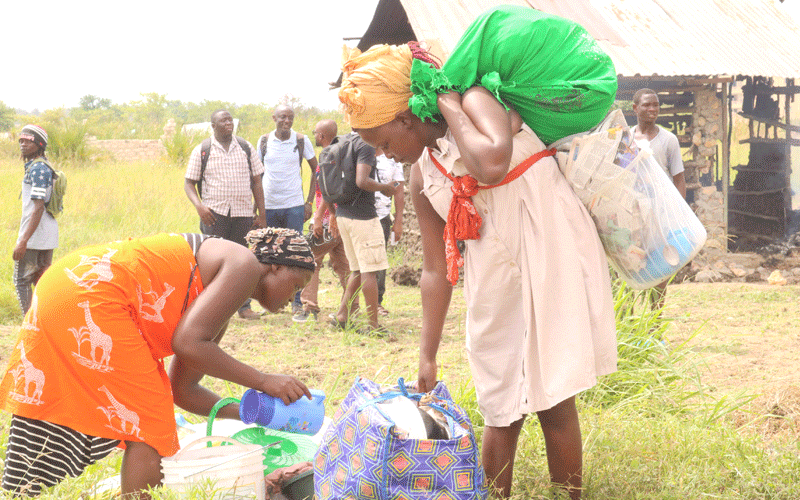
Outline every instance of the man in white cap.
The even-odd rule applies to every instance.
[[[58,226],[54,217],[46,209],[45,205],[52,195],[54,172],[47,161],[45,154],[48,138],[46,131],[38,125],[25,125],[19,135],[20,153],[25,162],[21,196],[22,204],[22,214],[18,238],[13,252],[14,268],[13,280],[23,316],[31,306],[33,294],[33,287],[52,262],[53,250],[58,246]]]

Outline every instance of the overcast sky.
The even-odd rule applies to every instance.
[[[292,94],[304,104],[334,110],[338,105],[335,92],[329,91],[327,83],[337,78],[343,37],[360,37],[366,31],[379,0],[262,0],[208,1],[148,0],[125,2],[90,0],[41,0],[35,3],[3,1],[2,12],[6,56],[0,75],[0,101],[11,107],[27,110],[77,106],[81,97],[88,94],[110,99],[117,104],[141,99],[140,93],[154,92],[167,95],[168,99],[199,103],[204,100],[223,100],[239,104],[276,103],[284,94]]]
[[[242,0],[210,2],[206,0],[140,0],[133,2],[98,0],[40,0],[36,3],[2,0],[4,63],[0,72],[0,101],[11,107],[27,110],[77,106],[81,97],[90,94],[120,103],[141,99],[141,93],[154,92],[167,95],[168,99],[199,103],[204,100],[222,100],[240,104],[276,103],[284,94],[292,94],[304,104],[332,110],[339,107],[335,92],[329,91],[327,83],[338,77],[342,38],[362,36],[372,19],[378,0]],[[783,7],[800,17],[800,0],[785,0]]]

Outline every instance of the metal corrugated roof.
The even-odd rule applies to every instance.
[[[481,12],[500,3],[524,5],[572,19],[586,27],[613,59],[618,74],[623,76],[748,75],[783,77],[800,77],[800,27],[790,15],[773,0],[571,0],[567,2],[555,0],[458,0],[444,1],[422,0],[400,0],[417,39],[432,42],[435,51],[444,56],[448,54],[470,22]]]

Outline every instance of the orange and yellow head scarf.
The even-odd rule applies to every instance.
[[[339,95],[345,117],[353,128],[373,128],[392,121],[398,113],[409,108],[409,100],[412,96],[410,75],[412,63],[412,52],[408,45],[384,45],[374,46],[362,54],[359,49],[344,47],[342,66],[343,77]]]

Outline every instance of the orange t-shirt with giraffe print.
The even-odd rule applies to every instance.
[[[39,281],[0,386],[0,394],[5,394],[0,407],[17,415],[59,424],[89,435],[127,441],[142,441],[152,446],[163,456],[170,456],[178,450],[172,391],[163,358],[173,354],[171,346],[172,335],[185,309],[202,291],[202,283],[196,268],[196,260],[187,241],[179,234],[160,234],[84,248],[71,253],[53,264]]]

